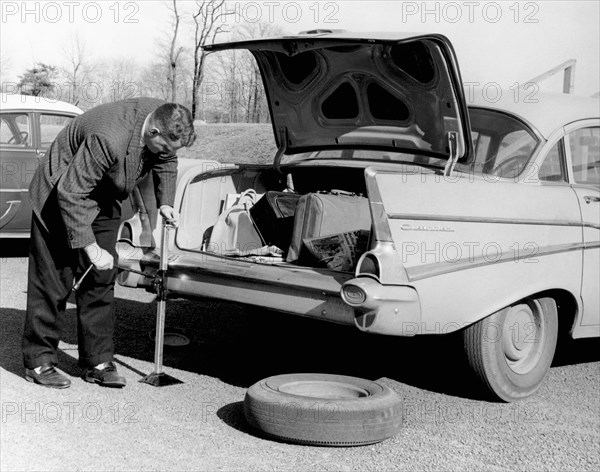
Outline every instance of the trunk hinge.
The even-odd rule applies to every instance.
[[[281,161],[284,154],[287,149],[288,135],[287,127],[283,126],[279,128],[279,142],[280,144],[275,156],[274,161],[274,166],[277,171],[280,172]]]
[[[457,134],[456,132],[449,132],[448,136],[449,158],[444,169],[444,177],[450,176],[453,171],[458,159],[458,155]]]

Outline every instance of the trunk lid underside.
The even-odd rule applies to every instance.
[[[287,155],[326,149],[370,148],[429,155],[444,158],[449,157],[448,132],[458,133],[458,159],[466,159],[470,148],[466,107],[454,51],[448,40],[440,35],[410,36],[399,39],[381,38],[353,38],[343,34],[320,34],[212,45],[205,48],[210,51],[230,49],[249,49],[256,58],[263,78],[277,145],[281,152]]]

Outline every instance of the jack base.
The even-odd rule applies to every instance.
[[[157,373],[153,372],[140,380],[139,382],[148,384],[156,387],[160,387],[178,384],[183,384],[183,382],[165,373]]]

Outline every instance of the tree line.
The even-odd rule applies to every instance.
[[[72,103],[85,110],[99,104],[137,96],[148,96],[181,103],[189,107],[196,119],[208,122],[255,123],[268,122],[269,114],[261,77],[256,63],[250,52],[243,50],[230,50],[212,54],[204,50],[202,46],[224,40],[240,40],[284,34],[278,26],[265,22],[239,23],[229,30],[225,0],[197,0],[192,8],[183,9],[177,0],[164,3],[169,13],[169,27],[156,41],[156,59],[145,66],[131,60],[122,58],[102,61],[91,61],[86,43],[76,34],[61,49],[64,60],[60,66],[40,62],[20,75],[18,83],[3,86],[3,91],[47,97]]]

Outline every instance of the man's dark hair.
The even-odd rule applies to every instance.
[[[182,146],[188,147],[192,145],[196,138],[192,114],[186,107],[176,103],[166,103],[157,108],[154,113],[154,117],[161,130],[165,137],[172,141],[177,141],[181,139]]]

